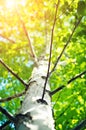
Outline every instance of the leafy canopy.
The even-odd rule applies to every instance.
[[[72,1],[64,0],[60,0],[60,3],[58,9],[56,22],[53,39],[53,45],[51,63],[51,70],[55,63],[57,58],[61,52],[69,38],[71,34],[73,29],[79,18],[83,17],[81,22],[74,33],[72,38],[71,38],[70,42],[60,60],[55,71],[51,74],[50,79],[51,90],[57,88],[62,85],[67,86],[52,97],[52,103],[56,125],[56,130],[68,130],[72,128],[82,120],[86,118],[86,80],[86,75],[81,76],[81,78],[78,78],[68,85],[66,84],[71,78],[80,73],[86,69],[86,39],[86,0],[70,0]],[[36,54],[38,59],[45,50],[46,46],[50,44],[51,30],[52,29],[55,12],[56,4],[56,0],[0,0],[0,58],[16,73],[25,81],[27,82],[31,75],[34,66],[34,62],[31,56],[30,48],[28,42],[25,32],[24,27],[25,26],[30,38],[30,40],[34,48]],[[21,92],[25,89],[19,80],[14,77],[11,73],[7,71],[5,67],[0,64],[0,99],[8,97],[17,94]],[[20,107],[20,101],[24,98],[22,97],[14,99],[8,102],[1,102],[0,105],[5,108],[13,114],[17,113],[17,112]],[[0,125],[2,125],[7,119],[1,112],[0,115]],[[6,129],[13,129],[13,126],[9,127]],[[47,58],[50,54],[46,54]],[[23,25],[22,23],[23,20]]]

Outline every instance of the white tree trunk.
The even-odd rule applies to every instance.
[[[26,96],[25,94],[25,98],[22,104],[20,111],[20,115],[18,117],[18,122],[16,124],[16,130],[54,130],[54,122],[52,112],[51,103],[51,99],[49,93],[46,91],[44,98],[44,103],[40,102],[40,100],[42,97],[44,85],[45,79],[47,72],[48,65],[47,64],[45,61],[40,61],[38,67],[35,67],[33,70],[31,78],[31,83],[28,90],[27,91]],[[50,90],[49,82],[48,84],[47,82],[46,90]]]

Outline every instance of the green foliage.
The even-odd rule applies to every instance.
[[[53,72],[49,80],[50,80],[51,90],[53,90],[58,87],[62,85],[66,86],[64,89],[53,95],[52,100],[52,104],[54,112],[54,116],[56,124],[56,130],[68,130],[72,128],[78,124],[82,120],[86,118],[86,75],[82,76],[71,83],[67,86],[67,82],[73,77],[86,69],[86,1],[82,0],[82,1],[77,0],[71,1],[66,0],[61,0],[60,3],[57,15],[57,19],[54,34],[52,57],[51,70],[54,65],[57,58],[61,52],[70,35],[72,31],[74,26],[80,17],[83,17],[81,22],[79,26],[76,30],[69,44],[61,58],[54,73]],[[6,64],[25,81],[27,82],[31,75],[34,66],[34,62],[32,58],[31,59],[29,44],[19,17],[13,4],[11,5],[11,0],[0,0],[0,58],[3,59]],[[56,0],[24,0],[23,5],[20,0],[14,0],[17,5],[17,10],[19,13],[21,18],[24,22],[32,44],[33,44],[35,51],[39,59],[40,56],[45,50],[46,45],[50,44],[51,31],[53,23],[56,3]],[[19,93],[24,90],[24,86],[11,74],[0,64],[0,99],[8,97]],[[22,97],[6,102],[0,103],[0,105],[6,109],[13,114],[17,113],[20,106],[20,101],[24,98]],[[8,119],[0,112],[0,125]],[[12,124],[10,124],[11,127],[8,126],[7,130],[10,129],[12,130]],[[16,42],[15,43],[11,42],[8,38]]]
[[[77,11],[79,15],[86,15],[86,2],[84,1],[79,1],[78,4]]]

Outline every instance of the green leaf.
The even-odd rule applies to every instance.
[[[81,16],[86,15],[86,2],[84,1],[80,1],[79,0],[77,9],[78,15],[83,15]]]

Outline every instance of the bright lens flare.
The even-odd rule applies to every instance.
[[[6,6],[7,8],[11,8],[15,7],[15,0],[7,0],[6,2]]]
[[[6,7],[11,9],[14,8],[15,8],[16,4],[20,5],[25,6],[26,2],[26,0],[7,0],[6,3]]]

